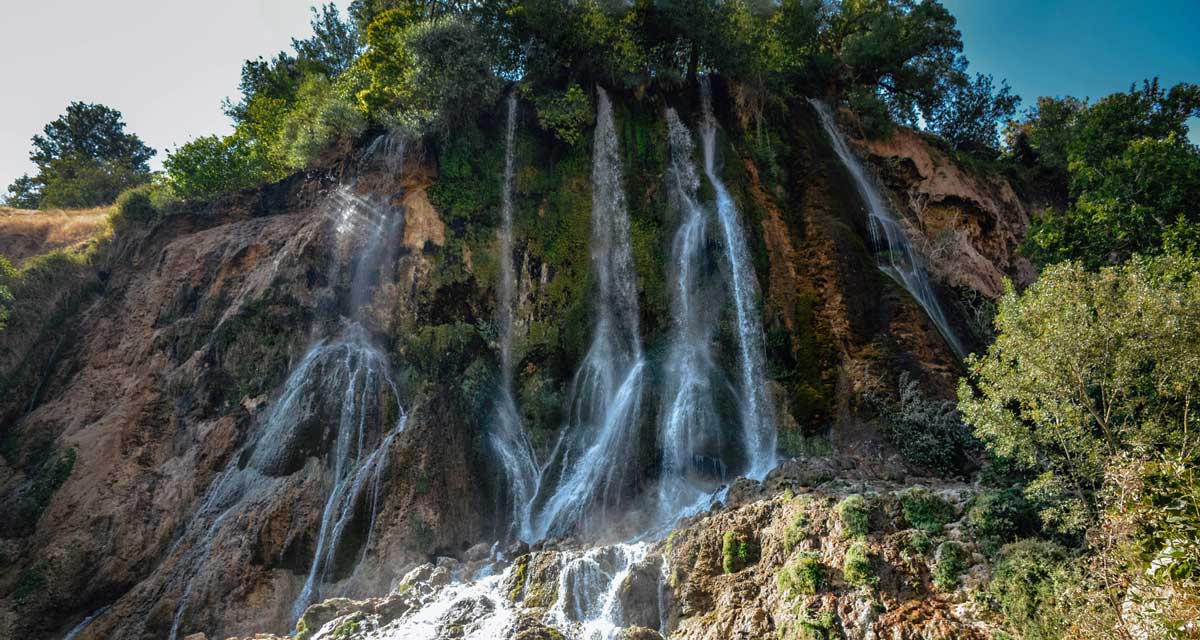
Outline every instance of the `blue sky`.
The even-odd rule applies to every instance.
[[[16,177],[32,168],[28,161],[29,139],[74,100],[103,103],[123,111],[128,127],[160,152],[151,165],[158,169],[167,150],[198,136],[229,131],[229,122],[220,110],[221,99],[236,93],[241,61],[287,48],[292,36],[307,37],[310,0],[207,0],[198,3],[175,0],[42,0],[4,3],[5,28],[0,36],[0,78],[4,79],[4,96],[0,100],[0,192]],[[958,18],[971,68],[1007,80],[1028,106],[1039,95],[1071,95],[1094,98],[1129,88],[1130,83],[1159,74],[1167,86],[1181,81],[1200,82],[1200,0],[1121,1],[943,0]],[[1191,138],[1200,145],[1200,124],[1193,124]],[[336,1],[343,9],[350,0]]]
[[[1052,95],[1096,98],[1129,88],[1130,84],[1158,75],[1164,87],[1181,82],[1200,83],[1200,0],[943,0],[943,4],[957,17],[970,69],[1004,78],[1023,99],[1022,109],[1034,104],[1038,96]],[[1200,123],[1191,121],[1190,139],[1200,145]]]

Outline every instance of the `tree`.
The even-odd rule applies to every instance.
[[[1195,262],[1180,258],[1139,259],[1092,273],[1076,262],[1052,266],[1021,296],[1010,287],[1001,300],[995,322],[999,334],[985,355],[968,359],[969,375],[959,386],[960,412],[994,454],[1040,474],[1028,490],[1035,502],[1041,504],[1044,521],[1064,531],[1078,532],[1090,526],[1096,515],[1096,495],[1115,461],[1129,455],[1144,459],[1159,452],[1195,463],[1198,451],[1188,438],[1200,425],[1192,405],[1200,392],[1200,279]]]
[[[1020,101],[1019,96],[1014,95],[1005,81],[995,89],[991,75],[977,74],[973,80],[963,79],[952,84],[949,96],[944,102],[933,109],[929,123],[930,129],[959,149],[993,156],[997,155],[1000,140],[999,127],[1001,122],[1013,116]]]
[[[148,181],[150,176],[148,161],[156,153],[134,134],[127,133],[120,112],[104,105],[72,101],[64,114],[44,127],[43,134],[33,136],[30,158],[38,168],[37,175],[18,178],[8,189],[10,203],[29,208],[46,206],[69,207],[85,207],[110,204],[122,190]]]
[[[824,36],[824,45],[841,64],[838,82],[847,90],[857,87],[867,88],[887,106],[893,120],[911,126],[918,122],[918,113],[931,114],[947,93],[947,84],[959,78],[960,68],[966,65],[958,58],[962,48],[961,35],[956,26],[956,20],[941,4],[933,0],[864,0],[839,3]]]
[[[5,203],[11,207],[27,209],[37,209],[40,203],[40,187],[35,179],[24,173],[7,187],[8,194],[5,199]]]
[[[43,130],[44,135],[35,135],[32,140],[34,149],[29,157],[40,169],[44,169],[55,160],[69,157],[103,161],[118,164],[136,173],[149,174],[148,160],[155,155],[155,151],[143,143],[138,136],[125,132],[125,125],[120,112],[104,105],[79,102],[71,102],[63,115],[45,126]]]
[[[1164,92],[1155,81],[1147,81],[1142,88],[1114,94],[1072,114],[1074,103],[1039,102],[1039,107],[1052,106],[1050,128],[1043,124],[1045,118],[1025,125],[1031,142],[1037,140],[1046,162],[1057,163],[1065,146],[1070,203],[1062,210],[1048,210],[1030,229],[1028,250],[1042,264],[1074,259],[1093,267],[1121,262],[1136,253],[1153,254],[1170,247],[1194,252],[1200,245],[1200,150],[1186,140],[1186,119],[1200,113],[1200,86],[1182,84]]]
[[[452,127],[472,122],[481,110],[488,109],[498,100],[502,88],[499,79],[492,74],[489,53],[483,46],[474,25],[459,18],[442,18],[435,21],[421,23],[409,29],[405,39],[416,60],[413,80],[412,104],[418,109],[436,115],[444,133],[448,133]]]
[[[1029,109],[1023,122],[1011,122],[1005,133],[1007,145],[1011,150],[1023,144],[1017,140],[1022,139],[1035,154],[1029,161],[1053,169],[1065,171],[1067,167],[1068,146],[1078,125],[1079,115],[1087,106],[1087,101],[1068,96],[1063,98],[1044,96],[1038,98],[1036,106]]]
[[[236,134],[223,139],[217,136],[200,137],[183,145],[170,154],[164,163],[171,186],[178,195],[184,198],[205,199],[220,193],[254,186],[263,182],[269,170],[268,163],[257,153],[254,143]]]
[[[309,60],[323,68],[325,74],[331,77],[341,73],[348,69],[360,51],[359,30],[353,20],[342,21],[337,5],[331,3],[321,6],[319,12],[316,6],[309,8],[312,14],[311,25],[315,35],[305,40],[292,39],[292,45],[299,58]]]

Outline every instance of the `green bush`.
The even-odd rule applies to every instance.
[[[985,491],[977,496],[967,511],[966,518],[967,525],[986,553],[993,556],[999,549],[1000,545],[1012,541],[1021,536],[1033,533],[1037,527],[1037,512],[1020,489],[1012,487],[1004,489]]]
[[[967,549],[963,544],[953,541],[945,541],[937,548],[936,557],[936,564],[932,573],[934,585],[941,591],[951,591],[958,586],[960,576],[969,568],[970,555]]]
[[[843,525],[844,531],[847,537],[863,537],[869,533],[870,525],[870,506],[868,502],[862,495],[855,494],[847,497],[837,504],[836,512]]]
[[[179,147],[165,159],[164,166],[171,186],[180,197],[187,199],[209,199],[221,193],[231,192],[259,185],[274,177],[263,143],[254,141],[239,132],[227,137],[209,136],[197,138]]]
[[[723,569],[726,574],[734,573],[743,569],[757,560],[757,546],[749,536],[740,532],[728,531],[723,535],[722,548]]]
[[[1068,556],[1063,548],[1052,542],[1036,540],[1023,540],[1002,547],[998,561],[992,571],[992,578],[986,592],[993,605],[1003,616],[1006,626],[1026,640],[1049,640],[1064,637],[1067,622],[1057,611],[1064,581],[1068,580]]]
[[[132,227],[149,225],[167,213],[176,200],[173,190],[168,184],[161,182],[154,182],[126,190],[118,196],[108,219],[114,231],[119,232]]]
[[[797,621],[796,635],[794,636],[797,640],[833,640],[841,637],[838,632],[836,615],[831,611],[824,611],[814,616],[809,611],[804,610]]]
[[[906,542],[907,548],[923,556],[933,549],[934,541],[924,531],[918,530],[909,532]]]
[[[846,582],[854,586],[866,586],[874,584],[878,581],[872,566],[870,550],[867,544],[862,541],[855,541],[846,552],[843,563],[843,576]]]
[[[868,393],[864,398],[865,403],[878,414],[884,425],[887,438],[909,462],[945,476],[968,471],[979,450],[979,443],[962,420],[954,402],[937,400],[926,397],[921,391],[916,379],[903,371],[898,378],[898,400],[894,401],[883,393]]]
[[[808,517],[806,511],[800,511],[796,515],[792,522],[785,528],[783,545],[785,552],[790,554],[798,545],[802,541],[809,535],[808,526]]]
[[[939,534],[945,525],[953,520],[955,513],[955,509],[952,505],[930,490],[919,487],[912,487],[901,492],[899,498],[905,520],[913,527],[921,530],[930,534]]]
[[[6,257],[0,255],[0,331],[4,330],[10,315],[14,299],[11,291],[9,287],[11,282],[17,277],[18,271],[14,268]],[[14,433],[10,430],[8,436]]]
[[[572,83],[565,91],[541,94],[534,96],[533,100],[537,113],[538,120],[543,129],[551,132],[562,141],[573,146],[586,139],[587,128],[593,123],[595,115],[589,98],[578,84]]]
[[[790,592],[794,595],[814,595],[822,589],[826,582],[826,571],[818,553],[814,551],[801,552],[798,557],[781,568],[776,575],[777,585],[785,592]]]

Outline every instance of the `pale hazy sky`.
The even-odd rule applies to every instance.
[[[167,151],[199,135],[230,132],[230,124],[220,107],[221,99],[236,94],[242,60],[290,48],[290,37],[308,37],[311,0],[0,0],[0,196],[14,178],[33,169],[28,159],[31,137],[64,111],[70,101],[101,102],[122,112],[128,129],[158,151],[151,165],[158,169]],[[344,10],[349,0],[336,2]]]

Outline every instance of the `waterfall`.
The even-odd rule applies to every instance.
[[[314,466],[327,493],[323,495],[316,545],[307,578],[292,608],[294,619],[321,596],[321,586],[334,576],[343,537],[358,513],[367,514],[366,538],[353,561],[356,570],[371,544],[392,444],[407,422],[387,356],[358,321],[376,283],[388,279],[403,221],[403,213],[355,193],[350,187],[342,186],[331,197],[336,250],[350,265],[347,312],[334,335],[315,342],[291,373],[255,435],[211,484],[187,528],[194,541],[177,564],[172,579],[181,576],[187,582],[173,617],[169,640],[176,640],[194,589],[225,529],[237,529],[240,517],[255,510],[297,472]],[[402,166],[403,144],[389,140],[370,148],[388,151],[384,166]],[[332,450],[324,453],[325,442],[332,442]],[[184,542],[181,537],[168,554]]]
[[[306,404],[311,402],[310,376],[323,374],[327,377],[321,384],[342,390],[333,457],[333,484],[323,508],[313,561],[305,584],[293,607],[293,614],[296,619],[319,596],[319,583],[330,575],[338,544],[356,507],[369,493],[370,509],[368,538],[373,530],[377,514],[382,473],[387,469],[390,445],[406,423],[402,412],[394,425],[382,438],[376,433],[371,446],[369,422],[376,407],[366,404],[366,399],[383,395],[399,407],[399,393],[391,377],[386,356],[370,344],[365,331],[355,323],[347,331],[347,337],[328,346],[319,348],[312,362],[318,363],[327,358],[335,359],[330,373],[317,366],[301,367],[285,387],[285,402],[280,402],[268,423],[302,424],[295,412],[295,403]],[[270,443],[283,442],[284,438],[266,440]],[[365,555],[368,544],[364,544],[360,553]],[[250,465],[255,466],[256,451]]]
[[[555,552],[557,580],[546,585],[554,591],[552,605],[542,614],[532,614],[511,601],[509,589],[523,575],[526,565],[509,565],[503,572],[485,576],[469,582],[454,582],[435,592],[414,588],[407,591],[413,598],[407,612],[392,621],[371,630],[366,637],[378,640],[438,640],[452,637],[467,640],[490,640],[513,637],[520,620],[541,622],[558,631],[561,637],[583,640],[618,640],[626,626],[636,623],[650,624],[662,618],[665,606],[656,590],[653,600],[631,598],[626,591],[634,571],[641,568],[660,576],[664,570],[648,558],[652,544],[643,542],[597,547],[585,551],[567,550]],[[626,611],[622,600],[644,610]]]
[[[952,330],[934,293],[921,256],[911,244],[903,227],[892,211],[858,159],[850,149],[837,127],[834,116],[829,106],[817,99],[808,99],[818,115],[821,124],[831,141],[835,152],[852,177],[858,192],[868,210],[871,239],[877,253],[879,268],[907,291],[919,303],[957,357],[965,358],[965,351]]]
[[[499,331],[501,363],[501,387],[492,418],[489,442],[507,476],[511,506],[513,533],[519,537],[530,539],[530,509],[538,488],[539,470],[533,449],[523,425],[513,395],[512,335],[516,308],[516,278],[513,260],[513,218],[514,142],[516,122],[517,102],[515,94],[510,94],[507,101],[507,120],[505,144],[505,160],[501,198],[501,225],[499,230],[500,278],[498,289]]]
[[[648,542],[596,547],[580,554],[564,553],[560,566],[557,597],[548,615],[549,620],[559,629],[577,631],[573,636],[586,640],[604,640],[619,637],[625,618],[620,599],[620,592],[627,584],[628,578],[636,565],[646,559],[650,549]]]
[[[670,157],[667,175],[668,190],[681,219],[672,244],[671,262],[668,272],[671,289],[672,325],[663,378],[663,405],[660,411],[659,444],[662,451],[662,475],[659,486],[659,510],[663,521],[673,521],[676,515],[705,498],[712,488],[712,470],[697,461],[719,460],[721,452],[719,418],[716,405],[716,366],[710,348],[716,318],[701,296],[701,273],[707,245],[707,213],[698,201],[699,181],[693,160],[694,147],[691,134],[673,108],[666,111]],[[724,475],[718,467],[717,479]]]
[[[546,466],[541,488],[546,491],[531,531],[535,539],[564,534],[585,523],[595,506],[604,510],[619,504],[630,461],[636,456],[635,439],[640,418],[645,364],[639,333],[637,300],[629,231],[630,226],[622,185],[618,139],[608,95],[600,88],[593,156],[593,191],[591,245],[591,275],[595,282],[595,325],[592,343],[574,378],[567,422]]]
[[[716,208],[723,235],[727,271],[736,317],[741,383],[740,405],[742,436],[748,467],[746,476],[761,480],[774,467],[776,458],[776,434],[772,401],[768,393],[765,358],[765,343],[757,302],[757,285],[747,243],[736,204],[719,176],[716,164],[716,120],[712,112],[709,84],[706,77],[701,84],[703,100],[703,120],[701,128],[705,173],[716,194]]]

